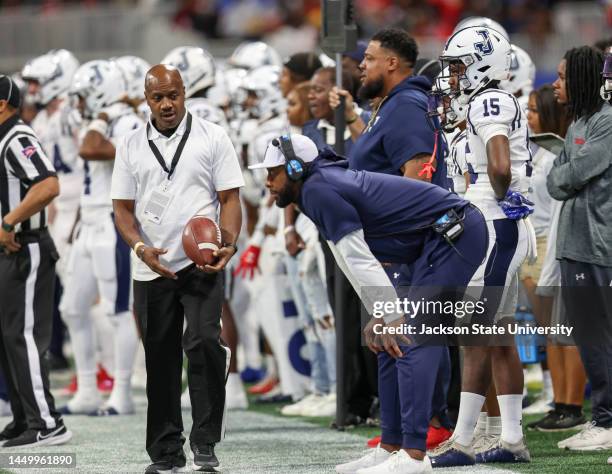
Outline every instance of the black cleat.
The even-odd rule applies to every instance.
[[[27,430],[18,436],[9,440],[4,443],[3,447],[30,447],[43,446],[60,445],[69,441],[72,437],[72,432],[67,429],[61,420],[55,428],[39,430]]]
[[[194,444],[191,444],[191,448],[194,456],[193,465],[193,470],[203,472],[218,472],[220,469],[220,464],[214,452],[214,444],[205,444],[198,446]]]

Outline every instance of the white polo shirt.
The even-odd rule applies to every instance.
[[[191,128],[178,162],[169,180],[168,175],[157,160],[148,143],[149,138],[158,149],[169,171],[178,147],[187,131],[189,112],[171,137],[166,137],[157,131],[151,123],[125,136],[117,145],[111,190],[111,199],[135,200],[135,215],[138,220],[142,237],[146,245],[169,250],[159,260],[173,272],[179,271],[192,263],[185,254],[182,245],[182,232],[189,219],[195,215],[204,215],[218,222],[219,206],[217,192],[243,186],[244,182],[238,159],[233,146],[226,132],[219,126],[191,115]],[[154,192],[159,192],[163,184],[167,185],[165,193],[170,199],[159,223],[153,222],[144,211]],[[134,280],[147,281],[160,277],[134,256],[133,276]]]

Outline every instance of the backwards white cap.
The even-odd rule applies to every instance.
[[[318,150],[314,142],[309,138],[303,135],[297,134],[291,134],[290,137],[295,155],[305,163],[311,162],[315,160],[319,154]],[[286,159],[281,150],[278,138],[271,140],[266,149],[263,162],[248,166],[249,169],[273,168],[286,164]]]

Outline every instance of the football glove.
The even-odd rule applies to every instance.
[[[529,200],[519,192],[508,190],[505,197],[502,200],[498,200],[498,204],[508,219],[519,220],[528,216],[534,212],[534,203]]]
[[[235,276],[240,276],[245,279],[248,276],[249,279],[253,279],[256,270],[259,271],[258,264],[259,256],[261,252],[261,248],[257,246],[250,245],[242,254],[238,265],[233,274]]]

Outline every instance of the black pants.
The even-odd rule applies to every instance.
[[[586,373],[591,383],[592,419],[599,426],[612,429],[612,267],[606,267],[565,259],[560,260],[563,287],[562,296],[567,312],[568,324],[574,328],[574,339],[579,349]]]
[[[0,363],[5,376],[13,417],[11,425],[21,429],[40,430],[54,428],[61,417],[56,410],[54,400],[49,389],[48,370],[44,355],[49,346],[52,331],[53,305],[55,286],[55,264],[58,258],[57,252],[50,236],[46,230],[18,234],[17,239],[22,246],[18,252],[7,255],[0,251]]]
[[[180,399],[183,349],[188,357],[188,381],[192,407],[193,425],[190,436],[191,443],[197,445],[218,443],[221,439],[225,399],[226,368],[230,361],[225,348],[220,341],[222,304],[223,300],[223,274],[206,274],[191,266],[176,273],[179,280],[172,280],[161,277],[151,281],[134,281],[134,305],[139,324],[146,357],[148,407],[146,449],[153,461],[172,460],[181,454],[184,441]],[[183,334],[183,322],[186,318],[187,328]]]

